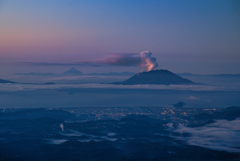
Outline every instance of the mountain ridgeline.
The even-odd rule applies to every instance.
[[[0,79],[0,83],[16,83],[8,80],[6,80]]]
[[[114,82],[110,84],[125,85],[132,85],[147,84],[151,84],[168,85],[174,84],[179,85],[184,85],[195,84],[192,81],[181,77],[167,70],[151,70],[153,71],[146,72],[142,72],[137,74],[126,80],[122,82]]]

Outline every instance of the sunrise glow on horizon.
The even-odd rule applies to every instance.
[[[200,64],[205,63],[206,68],[211,68],[210,73],[238,73],[240,54],[240,30],[240,14],[238,1],[214,0],[207,0],[187,1],[180,2],[175,0],[167,1],[124,1],[66,1],[62,0],[58,1],[31,1],[1,0],[0,5],[0,63],[28,61],[29,62],[64,62],[68,63],[93,59],[97,60],[108,56],[114,53],[137,53],[148,50],[152,52],[154,57],[158,60],[160,68],[169,68],[176,71],[187,71],[188,67],[190,72],[201,73],[208,71],[204,66],[200,71]]]

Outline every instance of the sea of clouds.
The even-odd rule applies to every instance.
[[[202,127],[198,127],[192,128],[184,126],[180,124],[176,129],[174,128],[173,127],[171,123],[167,125],[172,129],[173,132],[177,132],[182,134],[187,133],[191,135],[187,137],[177,136],[172,136],[178,139],[186,141],[189,145],[194,145],[207,148],[218,150],[222,150],[232,152],[240,152],[240,118],[236,119],[232,121],[224,120],[218,120],[214,123],[209,124]]]
[[[144,89],[173,90],[182,90],[201,91],[240,91],[240,88],[232,87],[217,86],[203,85],[147,85],[149,84],[143,85],[123,85],[105,84],[94,83],[92,84],[55,84],[51,85],[39,84],[0,84],[0,91],[5,91],[5,92],[9,91],[13,92],[14,91],[25,91],[29,90],[48,89],[55,89],[74,88],[99,88],[112,89],[110,88],[117,89]]]

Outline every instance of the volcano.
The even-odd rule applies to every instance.
[[[83,73],[75,68],[74,67],[69,70],[61,74],[66,75],[76,76],[79,75],[83,75]]]
[[[152,84],[165,85],[169,85],[173,84],[178,85],[184,85],[195,84],[192,81],[181,77],[167,70],[153,70],[146,72],[142,72],[137,74],[126,80],[122,82],[114,82],[110,84],[127,85],[131,85],[148,84]]]

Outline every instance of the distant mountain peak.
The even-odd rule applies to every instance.
[[[195,83],[187,79],[181,77],[176,74],[173,73],[167,70],[153,70],[146,72],[146,71],[139,73],[126,80],[122,82],[116,82],[111,84],[115,84],[130,85],[147,84],[160,84],[164,85],[177,84],[193,84]]]
[[[71,69],[63,73],[65,75],[82,75],[83,73],[75,68],[73,66]]]
[[[69,70],[78,70],[74,67],[73,67]]]

